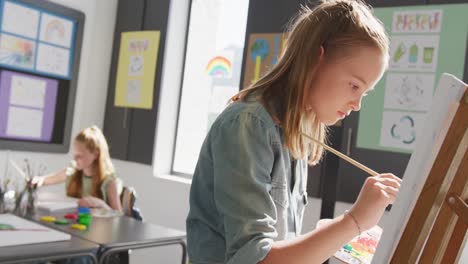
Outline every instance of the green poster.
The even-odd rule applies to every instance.
[[[431,106],[432,98],[441,75],[445,72],[450,73],[463,80],[464,66],[468,28],[468,21],[465,16],[468,12],[468,4],[452,4],[450,5],[437,5],[383,8],[375,8],[375,14],[385,25],[387,32],[390,37],[390,55],[389,68],[375,88],[363,101],[359,117],[357,140],[357,147],[362,148],[407,153],[411,153],[419,137],[418,132],[426,121],[430,122],[429,110]]]

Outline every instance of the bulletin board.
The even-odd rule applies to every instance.
[[[0,65],[10,68],[43,75],[67,79],[71,78],[71,66],[73,62],[73,46],[75,34],[76,22],[58,13],[51,12],[40,7],[29,5],[19,1],[4,0],[1,2],[0,45]]]
[[[79,61],[84,22],[84,13],[43,0],[0,0],[0,148],[14,150],[60,152],[68,152],[77,82]]]
[[[385,25],[390,38],[390,58],[388,70],[372,92],[365,98],[359,116],[356,146],[360,148],[395,152],[400,153],[411,153],[419,137],[418,131],[427,119],[436,85],[442,73],[448,72],[462,79],[464,73],[467,38],[468,20],[462,19],[468,12],[468,4],[452,4],[450,5],[433,5],[375,8],[375,14]],[[367,129],[375,126],[379,129]]]

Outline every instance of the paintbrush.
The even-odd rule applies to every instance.
[[[303,133],[301,133],[303,136],[311,140],[320,145],[327,150],[350,163],[355,166],[371,175],[371,176],[375,176],[379,174],[379,173],[358,162],[342,153],[317,140]]]

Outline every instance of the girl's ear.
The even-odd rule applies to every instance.
[[[321,44],[320,46],[319,53],[320,51],[319,56],[319,61],[322,61],[323,60],[324,52],[325,52],[323,47]]]
[[[100,151],[98,150],[94,150],[96,151],[93,151],[94,160],[97,160],[99,157]]]

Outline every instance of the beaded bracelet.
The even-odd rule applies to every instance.
[[[362,236],[361,235],[361,230],[360,226],[358,222],[352,213],[348,210],[346,210],[345,213],[346,214],[350,216],[352,218],[356,225],[358,229],[359,234],[358,237]]]

